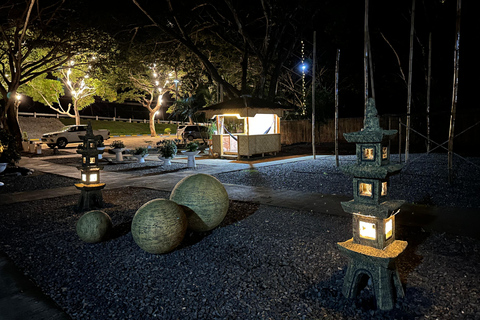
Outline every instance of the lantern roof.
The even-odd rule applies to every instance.
[[[293,110],[295,106],[287,105],[289,106],[283,105],[266,100],[245,95],[243,96],[205,107],[197,112],[205,112],[207,118],[212,118],[217,115],[234,114],[238,114],[242,117],[254,117],[257,113],[264,114],[277,114],[280,118],[285,110]]]
[[[372,216],[380,218],[385,219],[397,213],[397,210],[406,202],[403,200],[390,200],[383,202],[379,204],[372,204],[360,203],[356,201],[353,200],[345,202],[341,202],[341,206],[345,212],[353,214],[359,214],[367,216]]]
[[[375,106],[375,99],[370,98],[367,103],[366,109],[365,116],[364,128],[360,131],[348,133],[344,133],[344,136],[347,141],[353,143],[378,143],[382,142],[386,138],[392,138],[397,132],[397,130],[385,130],[380,127],[379,123],[378,114],[377,110]]]
[[[340,167],[343,173],[351,176],[358,177],[377,179],[384,179],[391,175],[397,174],[401,171],[404,166],[403,164],[391,164],[380,166],[373,166],[354,164],[352,165],[347,165]]]

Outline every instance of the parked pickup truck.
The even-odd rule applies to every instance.
[[[81,136],[86,135],[87,125],[69,125],[71,126],[66,126],[60,131],[56,132],[46,133],[42,135],[42,142],[46,144],[51,148],[58,146],[58,148],[65,148],[68,143],[75,143],[82,142]],[[99,130],[93,130],[94,136],[101,136],[101,141],[106,140],[110,138],[110,131],[106,129],[101,129]]]

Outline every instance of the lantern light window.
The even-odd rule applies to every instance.
[[[359,183],[359,194],[360,196],[364,196],[371,197],[372,195],[372,184],[368,183]]]
[[[87,182],[87,175],[85,173],[82,173],[81,177],[82,175],[82,180],[83,182]]]
[[[388,239],[393,236],[393,219],[388,219],[385,223],[385,238]]]
[[[374,148],[364,148],[363,151],[363,159],[366,160],[374,160]]]
[[[363,221],[359,221],[359,227],[360,237],[371,240],[376,240],[376,230],[375,223],[372,223]]]
[[[382,150],[382,159],[387,159],[388,157],[388,147],[383,147]]]
[[[90,157],[90,164],[94,164],[96,159],[96,157]]]
[[[98,178],[98,174],[97,173],[93,173],[91,174],[90,175],[90,182],[97,182]]]
[[[387,182],[385,181],[386,182],[382,182],[382,185],[381,196],[386,196],[387,194]]]

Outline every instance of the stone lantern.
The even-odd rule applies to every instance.
[[[95,208],[101,208],[103,205],[103,198],[101,190],[105,187],[105,183],[100,183],[100,170],[104,168],[98,164],[98,154],[103,152],[96,149],[99,142],[99,138],[94,136],[90,121],[85,136],[81,136],[83,142],[76,151],[83,156],[81,166],[77,167],[81,173],[81,183],[74,184],[77,189],[81,190],[81,194],[77,208],[79,210],[89,210]]]
[[[395,239],[395,217],[404,201],[400,200],[389,200],[388,192],[389,188],[389,177],[400,172],[403,164],[390,164],[390,153],[388,142],[396,134],[398,130],[384,130],[380,127],[374,100],[368,100],[364,127],[361,131],[343,134],[348,142],[356,143],[356,150],[357,160],[355,164],[342,167],[344,173],[353,177],[353,187],[354,199],[350,201],[341,203],[344,211],[353,214],[352,226],[354,238],[338,244],[340,251],[349,258],[347,270],[342,291],[345,297],[354,298],[363,288],[367,283],[368,278],[371,279],[378,308],[382,310],[391,310],[395,303],[395,297],[403,297],[404,293],[397,270],[395,260],[406,248],[407,242]]]

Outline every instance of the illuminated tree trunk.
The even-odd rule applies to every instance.
[[[450,119],[449,135],[448,144],[448,169],[449,175],[448,177],[449,183],[453,183],[453,149],[454,129],[456,114],[457,103],[458,87],[459,63],[460,37],[460,31],[461,9],[461,0],[457,0],[456,30],[455,46],[454,63],[454,79],[453,84],[452,103]]]
[[[411,115],[410,117],[411,109],[411,102],[412,96],[411,98],[412,79],[413,57],[413,49],[414,29],[415,7],[415,0],[412,0],[411,22],[410,35],[410,42],[409,65],[409,71],[407,89],[407,110],[406,129],[406,133],[405,156],[405,162],[408,162],[409,152],[410,139],[410,135]]]

